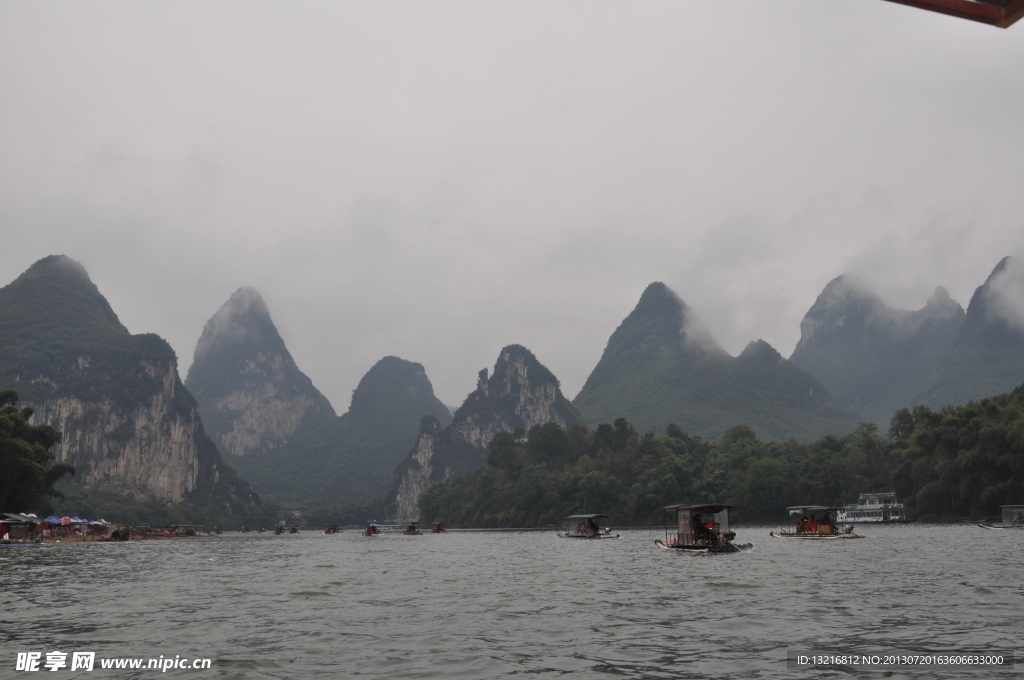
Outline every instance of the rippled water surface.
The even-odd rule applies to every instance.
[[[3,642],[0,677],[24,676],[13,671],[16,651],[96,651],[98,657],[212,657],[212,670],[168,671],[169,675],[240,678],[435,678],[572,677],[679,678],[884,677],[881,672],[790,671],[785,666],[786,648],[832,653],[882,653],[896,649],[934,652],[1013,651],[1024,633],[1024,531],[987,531],[974,526],[908,526],[858,528],[866,540],[806,542],[769,538],[768,528],[738,528],[737,543],[753,542],[751,553],[694,556],[655,548],[661,530],[625,530],[620,540],[586,541],[558,539],[552,531],[450,532],[442,535],[361,537],[356,530],[332,536],[309,532],[294,536],[239,534],[207,539],[66,545],[0,549],[0,635]],[[926,670],[898,671],[889,677],[1024,677],[1020,672]],[[59,677],[154,677],[155,671],[105,671],[98,668],[90,674],[62,670]]]

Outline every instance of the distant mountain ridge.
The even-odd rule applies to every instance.
[[[977,288],[965,313],[940,285],[922,309],[912,311],[892,309],[856,278],[844,274],[829,283],[801,322],[801,336],[790,361],[810,371],[828,387],[841,406],[857,411],[863,418],[886,426],[897,409],[922,404],[937,409],[947,404],[959,405],[994,394],[1007,393],[1024,381],[1024,267],[1018,258],[1006,257],[998,263],[983,285]]]
[[[1003,257],[983,284],[977,288],[972,297],[962,324],[950,349],[927,378],[914,388],[903,401],[905,405],[925,404],[935,409],[948,404],[960,405],[994,394],[1008,393],[1024,381],[1024,263],[1019,258]]]
[[[566,427],[583,422],[582,417],[561,393],[558,380],[528,349],[519,345],[509,345],[501,350],[492,375],[485,368],[479,372],[477,387],[457,410],[448,426],[444,428],[437,418],[429,416],[422,418],[419,434],[411,450],[395,469],[393,483],[385,502],[385,514],[389,519],[402,520],[417,518],[419,514],[417,503],[420,494],[428,483],[471,472],[486,464],[489,444],[497,433],[551,423]]]
[[[900,401],[906,396],[907,386],[919,384],[932,372],[951,348],[965,318],[964,309],[949,297],[948,292],[939,285],[922,309],[914,311],[895,309],[888,306],[860,280],[850,275],[843,275],[830,281],[801,322],[801,337],[790,358],[793,363],[809,371],[827,387],[838,405],[876,422],[887,422],[894,410],[907,405]]]
[[[738,357],[731,357],[714,339],[691,310],[672,290],[659,281],[649,285],[632,311],[611,336],[601,358],[573,403],[591,425],[624,417],[642,431],[662,431],[672,422],[691,434],[716,439],[736,424],[748,424],[763,438],[812,440],[828,433],[845,433],[858,425],[857,415],[837,407],[825,386],[806,371],[788,361],[763,340],[750,343]]]
[[[385,494],[395,466],[407,451],[408,443],[416,437],[421,417],[428,414],[448,423],[450,412],[435,396],[422,365],[395,357],[384,357],[367,372],[353,393],[350,409],[339,418],[330,403],[296,365],[257,290],[240,287],[205,325],[186,384],[194,389],[204,418],[230,460],[258,491],[280,501],[304,507],[359,502]]]
[[[62,255],[40,259],[0,293],[0,385],[17,389],[22,403],[35,407],[34,423],[45,422],[65,434],[57,458],[78,468],[72,483],[87,488],[100,489],[132,497],[193,506],[214,507],[217,513],[237,514],[249,507],[251,490],[224,461],[205,431],[194,399],[178,378],[176,356],[166,341],[154,334],[130,335],[80,263]]]

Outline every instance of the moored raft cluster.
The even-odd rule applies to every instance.
[[[60,518],[51,516],[41,519],[30,513],[3,513],[0,519],[0,545],[38,545],[45,542],[80,541],[95,541],[128,540],[128,530],[121,526],[102,519],[92,520],[66,516]]]

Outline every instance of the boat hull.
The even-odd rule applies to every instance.
[[[654,541],[659,548],[670,550],[674,550],[691,553],[698,553],[719,554],[745,552],[752,549],[752,544],[744,544],[736,545],[729,543],[712,546],[682,546],[669,544],[660,539]]]
[[[810,534],[798,534],[786,532],[777,532],[771,531],[770,536],[776,538],[787,538],[801,540],[829,540],[858,539],[863,538],[865,536],[851,533],[849,534],[834,534],[830,535]]]
[[[588,540],[599,539],[605,539],[618,538],[621,537],[617,534],[605,534],[593,536],[576,536],[564,534],[558,531],[557,536],[561,538],[578,539]]]
[[[982,528],[996,530],[1000,530],[1004,529],[1011,530],[1024,530],[1024,526],[1005,526],[982,523],[979,523],[978,526]]]
[[[844,525],[851,524],[862,524],[866,525],[883,524],[901,524],[914,522],[916,520],[910,519],[898,519],[878,520],[856,519],[837,519],[835,523]]]

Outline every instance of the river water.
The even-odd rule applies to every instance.
[[[1024,531],[987,531],[974,525],[858,527],[865,540],[817,542],[772,539],[767,528],[737,528],[737,543],[754,543],[751,553],[694,556],[656,548],[661,530],[624,530],[620,540],[561,540],[550,531],[452,531],[442,535],[361,537],[357,530],[331,536],[310,532],[292,536],[237,534],[205,539],[97,544],[59,544],[0,550],[0,677],[24,677],[14,670],[16,652],[90,651],[103,657],[211,658],[210,670],[168,670],[167,675],[227,678],[640,678],[997,677],[1024,678],[1020,670],[902,669],[891,671],[786,669],[786,649],[829,653],[883,654],[892,651],[1021,653],[1024,643]],[[104,671],[97,662],[93,673],[60,669],[58,677],[153,678],[158,670]]]

